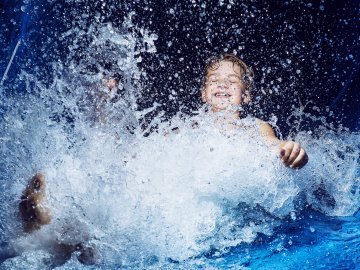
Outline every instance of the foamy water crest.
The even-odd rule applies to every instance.
[[[2,155],[1,160],[1,185],[7,192],[0,195],[5,204],[1,215],[0,240],[13,248],[18,256],[3,263],[5,267],[33,265],[35,261],[39,267],[53,265],[52,242],[56,241],[68,244],[84,243],[95,246],[101,263],[126,267],[155,267],[169,259],[179,261],[196,258],[210,252],[222,254],[238,244],[253,242],[259,234],[272,235],[274,229],[283,222],[293,219],[310,204],[318,210],[329,215],[353,215],[360,206],[359,185],[359,134],[326,132],[319,139],[302,132],[295,138],[309,151],[310,163],[300,171],[292,170],[282,165],[277,148],[267,146],[259,134],[255,120],[250,116],[236,122],[239,129],[223,131],[205,110],[200,110],[197,116],[185,119],[176,116],[170,123],[159,124],[158,129],[147,137],[138,125],[139,117],[149,111],[137,112],[136,97],[141,94],[141,86],[133,82],[142,76],[136,66],[138,49],[155,50],[153,43],[156,36],[143,31],[143,48],[130,33],[118,33],[109,24],[89,31],[98,34],[88,52],[94,54],[79,65],[53,66],[58,72],[50,86],[42,85],[36,76],[23,73],[22,77],[27,83],[27,92],[20,96],[8,97],[1,124]],[[43,172],[47,180],[47,204],[52,214],[52,222],[31,235],[23,235],[17,207],[21,193],[28,179],[37,171]],[[84,74],[85,65],[98,63],[97,55],[111,52],[117,56],[117,64],[122,76],[117,94],[111,92],[101,83],[103,70],[92,74]],[[79,264],[74,256],[63,267],[73,267]],[[68,31],[63,38],[74,35]]]

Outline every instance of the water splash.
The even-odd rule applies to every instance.
[[[280,162],[277,149],[266,146],[259,135],[253,118],[249,117],[238,121],[239,130],[223,132],[206,112],[201,110],[191,118],[174,117],[171,123],[163,123],[159,116],[151,122],[157,129],[146,136],[138,123],[157,106],[138,112],[137,98],[143,94],[139,79],[143,75],[136,65],[140,60],[139,51],[154,52],[156,36],[141,28],[139,32],[144,36],[140,41],[130,33],[131,19],[127,19],[121,33],[109,24],[89,28],[88,33],[76,28],[63,34],[62,39],[75,39],[69,49],[69,61],[65,64],[54,63],[55,75],[50,85],[44,84],[36,75],[23,72],[21,77],[26,83],[26,92],[19,96],[9,96],[8,103],[4,105],[1,126],[2,155],[1,162],[2,189],[9,191],[1,194],[1,201],[7,202],[1,214],[1,243],[10,243],[20,255],[5,262],[4,267],[18,265],[34,265],[48,267],[55,264],[51,250],[54,239],[69,244],[84,242],[95,245],[105,266],[158,268],[170,261],[181,261],[183,268],[206,265],[200,257],[213,252],[219,256],[242,243],[253,243],[259,235],[272,235],[277,226],[296,218],[309,205],[328,215],[352,215],[359,209],[359,135],[344,132],[340,135],[328,129],[318,138],[302,132],[295,138],[309,150],[310,164],[301,171],[288,170]],[[17,213],[17,205],[26,180],[37,171],[45,172],[47,180],[47,203],[54,217],[53,222],[32,235],[23,235]],[[119,76],[118,92],[110,92],[101,80],[115,74]],[[89,47],[78,57],[77,45],[85,36],[93,38]],[[74,255],[62,267],[80,267]]]

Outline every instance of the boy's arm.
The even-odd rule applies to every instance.
[[[270,145],[278,146],[280,151],[280,156],[285,165],[297,169],[302,168],[308,161],[308,157],[305,150],[301,146],[299,143],[291,141],[286,141],[280,140],[276,137],[275,133],[272,128],[269,124],[263,121],[258,119],[259,130],[266,143]]]

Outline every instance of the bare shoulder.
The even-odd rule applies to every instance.
[[[255,118],[256,122],[259,126],[264,125],[269,125],[270,126],[267,122],[262,120],[263,119],[257,118]]]
[[[270,124],[265,121],[262,120],[258,118],[256,118],[256,123],[258,126],[261,133],[265,133],[274,134],[275,137],[275,133],[273,129],[270,125]]]
[[[258,126],[260,134],[262,135],[264,139],[270,143],[278,142],[279,140],[276,136],[274,131],[270,124],[258,118],[256,118],[256,123]]]

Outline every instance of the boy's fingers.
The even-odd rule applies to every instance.
[[[286,151],[285,152],[282,156],[282,158],[283,162],[287,164],[288,160],[289,157],[293,148],[293,144],[295,144],[291,141],[289,141],[283,146],[282,150]]]
[[[308,161],[308,157],[304,149],[302,147],[300,151],[300,152],[296,159],[292,162],[291,167],[299,169],[306,165]]]
[[[287,164],[292,164],[298,156],[301,150],[301,148],[299,143],[294,143],[293,146],[292,150],[287,162],[289,163]]]

